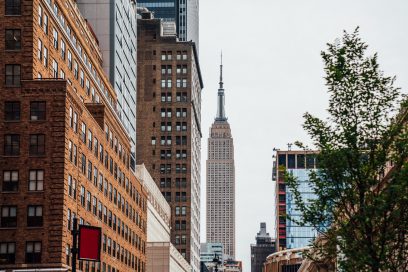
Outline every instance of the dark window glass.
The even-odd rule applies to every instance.
[[[41,263],[41,256],[42,246],[41,242],[27,242],[26,245],[26,257],[25,259],[26,263]]]
[[[13,192],[11,191],[16,191],[18,190],[19,176],[19,172],[16,170],[12,170],[14,171],[3,171],[3,178],[2,191]]]
[[[297,168],[300,168],[301,169],[305,168],[305,155],[303,154],[298,154],[297,157]]]
[[[296,168],[295,158],[295,154],[288,154],[288,164],[287,168],[289,169],[293,169]]]
[[[46,102],[41,101],[30,102],[30,120],[45,120],[46,118]]]
[[[16,134],[7,134],[9,135],[5,135],[4,148],[4,155],[9,156],[17,156],[21,153],[19,153],[20,141],[20,135]]]
[[[41,227],[43,224],[43,207],[41,206],[28,206],[27,211],[27,226],[30,227]]]
[[[278,166],[282,166],[286,167],[286,154],[282,154],[278,155]]]
[[[15,121],[20,120],[20,102],[5,102],[5,120],[8,121]]]
[[[5,3],[5,15],[21,15],[21,0],[6,0]]]
[[[44,155],[45,153],[45,135],[43,134],[32,134],[31,136],[30,134],[30,139],[29,154],[32,155]]]
[[[2,206],[1,209],[1,216],[0,227],[4,228],[15,227],[17,226],[17,218],[16,214],[17,212],[17,207],[15,206]]]
[[[19,29],[6,29],[6,33],[5,38],[6,38],[5,49],[8,50],[20,50],[21,48],[21,30]]]
[[[3,242],[5,243],[0,243],[0,264],[14,264],[15,262],[15,243],[13,242]]]
[[[308,154],[310,155],[306,155],[306,167],[309,169],[314,168],[315,162],[315,155],[313,154]]]
[[[6,65],[6,86],[20,86],[21,74],[21,66],[17,64],[8,64],[10,65]]]

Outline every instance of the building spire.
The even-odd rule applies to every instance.
[[[223,82],[223,72],[222,53],[221,51],[221,55],[220,74],[220,79],[218,93],[218,103],[216,121],[226,121],[227,119],[225,115],[225,100]]]

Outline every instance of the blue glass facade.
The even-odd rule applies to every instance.
[[[301,213],[298,209],[293,195],[287,187],[286,189],[286,212],[288,216],[286,220],[286,231],[287,247],[288,249],[304,247],[310,245],[312,240],[316,239],[317,234],[316,230],[312,227],[306,226],[301,226],[295,222],[301,220]],[[288,171],[295,177],[299,180],[299,190],[301,194],[302,198],[307,204],[309,200],[315,199],[313,198],[317,197],[313,194],[312,189],[308,181],[309,177],[309,172],[315,170],[305,169],[289,169]]]

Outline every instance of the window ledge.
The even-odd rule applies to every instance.
[[[32,229],[30,230],[35,229],[33,230],[38,229],[42,229],[45,227],[43,226],[37,226],[33,227],[35,226],[29,226],[31,227],[27,226],[26,229]]]
[[[0,228],[2,231],[7,230],[15,230],[18,228],[16,227],[0,227]]]
[[[5,52],[21,52],[22,51],[21,47],[20,49],[5,49]]]
[[[21,122],[21,120],[4,120],[5,123],[17,123]]]
[[[2,194],[15,194],[19,193],[18,189],[17,191],[1,191]]]

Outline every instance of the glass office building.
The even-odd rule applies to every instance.
[[[316,164],[316,152],[310,151],[276,151],[273,174],[273,178],[276,183],[276,226],[277,250],[290,249],[304,247],[310,245],[313,240],[317,237],[317,230],[310,226],[302,226],[298,223],[301,219],[301,213],[297,207],[294,196],[285,183],[284,176],[285,170],[292,174],[299,182],[299,191],[306,204],[316,197],[312,191],[309,181],[309,173],[312,171],[317,171]]]
[[[196,47],[198,48],[199,36],[199,0],[140,0],[136,2],[138,6],[147,8],[154,13],[154,17],[163,19],[165,21],[175,22],[178,36],[181,41],[192,41],[196,43]]]
[[[78,7],[83,15],[90,24],[98,40],[102,55],[103,61],[103,68],[116,92],[118,101],[117,106],[118,114],[124,125],[131,139],[132,150],[131,155],[131,164],[133,171],[135,168],[136,140],[136,93],[137,53],[136,48],[137,44],[136,1],[132,0],[124,0],[120,1],[110,0],[103,0],[99,1],[91,0],[77,0]]]

